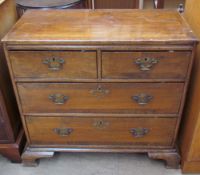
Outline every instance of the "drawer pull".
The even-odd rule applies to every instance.
[[[60,94],[53,94],[49,95],[49,98],[53,103],[58,104],[60,105],[65,103],[69,98],[70,97]]]
[[[58,71],[62,69],[64,63],[65,63],[64,59],[60,58],[56,58],[55,57],[51,58],[45,58],[47,59],[43,60],[43,64],[49,65],[48,66],[49,70],[56,71]]]
[[[62,128],[56,128],[52,130],[54,131],[54,132],[60,136],[69,136],[73,131],[73,129],[71,128],[65,128],[61,129]]]
[[[109,94],[110,91],[106,89],[105,89],[101,86],[100,85],[96,88],[98,89],[92,90],[90,92],[92,95],[98,97],[96,98],[100,98],[106,96],[108,94]]]
[[[148,71],[152,69],[150,68],[154,67],[152,66],[158,63],[158,60],[154,58],[151,58],[148,57],[144,58],[138,58],[135,62],[140,68],[141,71]]]
[[[137,95],[132,96],[132,100],[133,100],[139,104],[141,105],[145,105],[149,103],[153,98],[153,96],[142,93]]]
[[[95,121],[93,125],[94,127],[99,129],[106,128],[109,124],[109,122],[102,120],[97,120],[99,121]]]
[[[138,138],[143,137],[149,133],[149,129],[145,128],[133,128],[132,127],[131,132],[133,136],[134,137]]]

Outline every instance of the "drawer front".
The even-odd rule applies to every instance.
[[[176,118],[123,118],[115,118],[101,117],[97,118],[89,117],[35,117],[27,116],[26,119],[29,136],[32,144],[84,144],[100,144],[104,145],[109,144],[136,145],[149,146],[171,146],[176,124]]]
[[[102,78],[107,79],[184,79],[186,76],[191,57],[191,52],[102,52]]]
[[[180,83],[117,83],[119,84],[111,83],[98,83],[100,84],[92,83],[35,83],[31,84],[27,83],[18,83],[18,89],[22,105],[23,113],[49,113],[86,112],[113,113],[138,113],[142,114],[161,113],[174,114],[178,113],[182,95],[183,91],[184,84]]]
[[[10,51],[9,56],[14,74],[16,78],[48,78],[69,79],[93,79],[97,78],[96,52],[90,51],[53,51]]]

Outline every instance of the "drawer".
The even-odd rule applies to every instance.
[[[59,80],[66,79],[93,79],[97,78],[96,52],[92,51],[9,51],[9,58],[11,63],[15,78],[31,78],[35,79],[46,78],[52,79],[55,78]]]
[[[22,107],[24,113],[88,113],[92,112],[99,113],[132,113],[147,114],[156,113],[177,114],[179,110],[184,84],[180,83],[98,83],[44,83],[17,83],[18,90],[21,101]]]
[[[170,146],[172,142],[176,125],[176,118],[118,118],[100,117],[98,118],[92,117],[35,117],[27,116],[26,121],[29,135],[32,145],[42,144],[46,145],[51,144],[89,144],[89,145],[96,144],[100,144],[104,145],[111,144],[133,145],[150,146]]]
[[[102,78],[107,79],[178,79],[182,80],[186,77],[191,57],[191,52],[154,52],[119,52],[102,52]]]

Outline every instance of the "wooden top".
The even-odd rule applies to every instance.
[[[25,7],[36,8],[46,8],[59,7],[68,5],[79,2],[80,1],[82,0],[16,0],[16,3],[21,6]]]
[[[12,44],[84,44],[143,44],[156,43],[171,44],[191,44],[192,42],[197,40],[193,34],[193,33],[183,18],[176,11],[160,10],[50,10],[46,11],[30,10],[25,13],[25,14],[14,27],[6,36],[2,41]]]

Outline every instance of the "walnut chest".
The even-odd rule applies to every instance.
[[[34,165],[36,159],[53,156],[55,151],[72,152],[146,152],[152,158],[165,160],[168,166],[174,168],[178,167],[180,158],[176,146],[176,139],[179,128],[192,66],[194,50],[197,40],[183,18],[176,11],[126,10],[74,10],[64,11],[60,10],[40,11],[31,10],[25,14],[3,40],[9,68],[28,142],[27,147],[22,157],[25,165]]]

